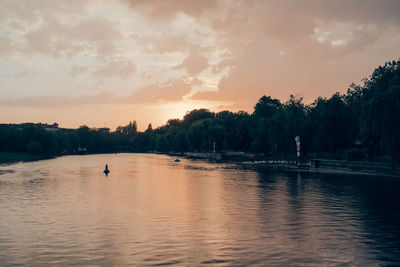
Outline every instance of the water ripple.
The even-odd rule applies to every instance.
[[[272,170],[255,171],[231,164],[184,160],[177,164],[168,156],[144,154],[69,156],[45,161],[22,163],[0,167],[0,266],[33,266],[56,265],[91,266],[198,266],[202,265],[215,266],[365,266],[400,265],[400,219],[399,202],[400,181],[376,176],[354,176],[335,173],[328,174]],[[106,162],[112,171],[107,178],[101,171]]]

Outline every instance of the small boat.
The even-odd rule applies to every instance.
[[[180,160],[179,159],[175,159],[174,162],[180,162]]]

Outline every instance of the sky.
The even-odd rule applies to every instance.
[[[136,120],[140,130],[146,129],[149,122],[156,128],[172,118],[182,118],[188,110],[207,108],[213,111],[229,110],[234,111],[244,110],[251,113],[256,102],[264,94],[285,102],[291,94],[304,98],[304,103],[310,103],[319,96],[328,97],[337,92],[345,92],[352,82],[361,83],[362,78],[369,76],[376,67],[390,60],[397,60],[400,56],[400,0],[337,0],[333,1],[313,0],[123,0],[71,0],[65,1],[43,0],[0,0],[0,123],[42,122],[47,123],[58,122],[61,127],[74,128],[84,125],[91,127],[108,127],[112,129]]]

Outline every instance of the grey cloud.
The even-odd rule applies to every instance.
[[[36,1],[24,0],[1,0],[0,20],[14,19],[23,20],[30,24],[34,23],[43,18],[53,17],[68,16],[75,16],[79,14],[87,14],[87,9],[88,5],[94,2],[93,0],[75,0],[65,1],[41,0]]]
[[[19,21],[14,20],[10,20],[12,21],[8,22],[7,27],[8,28],[13,31],[22,32],[26,31],[26,27],[18,22]]]
[[[89,66],[83,66],[77,65],[73,65],[70,70],[69,75],[71,76],[75,76],[87,73],[89,70]]]
[[[11,40],[9,38],[1,37],[0,38],[0,59],[4,59],[8,57],[13,50],[13,46]]]
[[[400,14],[400,2],[396,0],[347,0],[325,1],[314,0],[303,2],[292,0],[287,0],[285,1],[274,1],[273,4],[278,6],[280,5],[287,9],[293,8],[296,12],[304,14],[306,16],[313,18],[318,17],[326,20],[341,21],[351,21],[364,24],[377,23],[392,21],[394,23],[400,23],[399,12]]]
[[[199,1],[195,0],[155,0],[151,1],[143,0],[124,0],[133,8],[138,8],[143,10],[147,12],[150,16],[160,18],[169,18],[175,15],[176,13],[181,12],[185,13],[191,16],[197,17],[203,14],[207,10],[215,8],[217,5],[217,0],[203,0]]]
[[[72,26],[63,24],[53,19],[46,21],[42,27],[37,30],[32,31],[23,36],[23,39],[27,42],[22,45],[20,52],[24,53],[41,54],[57,56],[64,54],[71,56],[77,53],[84,53],[93,52],[99,56],[110,55],[116,52],[117,48],[115,44],[116,41],[120,40],[121,36],[116,24],[110,22],[105,19],[99,18],[91,18]]]
[[[2,7],[0,11],[0,22],[7,26],[5,29],[10,33],[7,37],[8,41],[14,44],[8,51],[8,58],[12,55],[41,55],[59,56],[63,55],[72,56],[78,53],[96,55],[101,58],[106,57],[118,51],[115,43],[122,38],[118,24],[99,17],[91,17],[87,12],[86,7],[94,1],[88,0],[77,1],[75,0],[62,2],[45,0],[35,1],[13,1],[2,1]]]

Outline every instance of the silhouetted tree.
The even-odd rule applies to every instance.
[[[345,94],[337,93],[328,98],[319,97],[311,104],[305,105],[302,98],[291,95],[288,101],[283,103],[268,96],[262,96],[254,106],[254,111],[251,115],[243,111],[235,112],[225,111],[214,113],[206,109],[198,109],[187,112],[183,119],[170,119],[166,124],[154,129],[150,123],[144,132],[138,132],[136,121],[131,121],[125,126],[118,126],[115,132],[103,129],[92,129],[84,125],[76,129],[62,129],[50,132],[46,130],[43,124],[26,123],[22,124],[0,124],[0,152],[26,152],[34,154],[49,155],[64,153],[73,153],[80,147],[85,147],[89,153],[124,151],[144,152],[151,151],[212,151],[214,141],[217,145],[217,150],[236,150],[262,152],[266,155],[295,155],[294,137],[300,135],[303,151],[329,157],[349,159],[391,160],[394,168],[400,168],[400,61],[392,61],[375,69],[371,76],[363,80],[363,85],[351,84]]]

